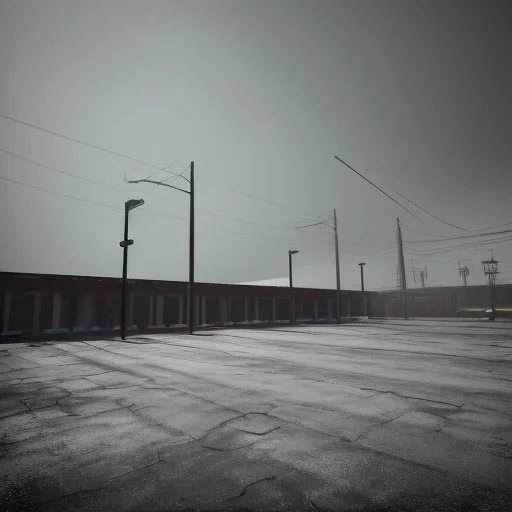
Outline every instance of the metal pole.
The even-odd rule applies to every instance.
[[[288,251],[289,257],[289,276],[290,298],[290,323],[293,324],[295,323],[295,302],[293,293],[293,289],[292,266],[292,251],[290,250]]]
[[[399,262],[400,278],[402,290],[403,298],[403,312],[404,320],[408,318],[407,306],[406,283],[405,265],[404,262],[403,246],[401,230],[399,219],[397,217],[397,240],[399,255]]]
[[[364,282],[364,267],[367,263],[359,263],[360,268],[361,288],[362,293],[363,309],[363,316],[367,317],[366,310],[366,306]]]
[[[337,305],[336,312],[336,320],[339,325],[340,322],[340,275],[339,256],[338,235],[337,224],[337,220],[336,209],[334,209],[334,222],[335,242],[336,264],[336,301]]]
[[[129,209],[125,204],[124,238],[123,255],[123,267],[122,282],[121,305],[121,336],[122,340],[125,340],[126,334],[126,303],[127,281],[127,274],[128,240],[128,219]]]
[[[194,179],[194,161],[191,162],[190,183],[190,216],[189,239],[189,275],[188,298],[188,311],[189,309],[188,328],[189,334],[193,334],[194,318],[194,294],[193,296],[194,288],[194,241],[195,237],[194,228],[194,202],[195,198]]]
[[[291,290],[293,288],[292,271],[292,251],[289,251],[289,284]]]

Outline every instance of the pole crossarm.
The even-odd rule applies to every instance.
[[[191,192],[181,188],[161,182],[149,179],[142,179],[138,180],[127,180],[127,183],[133,184],[136,183],[141,183],[143,182],[155,184],[159,186],[162,186],[174,189],[180,191],[189,195],[191,194]]]

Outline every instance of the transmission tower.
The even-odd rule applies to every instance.
[[[492,253],[491,254],[491,259],[489,260],[481,261],[484,266],[484,275],[486,279],[489,286],[490,306],[491,311],[490,313],[489,320],[494,320],[496,316],[495,295],[495,287],[498,271],[498,261],[494,260]]]
[[[419,272],[419,276],[422,288],[425,288],[426,286],[426,279],[428,276],[427,269],[425,266],[425,269],[420,271]]]
[[[470,273],[469,269],[466,264],[463,268],[461,265],[460,259],[459,261],[459,277],[463,280],[464,284],[464,286],[467,286],[467,279],[470,275]]]
[[[416,285],[420,283],[422,288],[426,288],[426,280],[428,276],[428,272],[426,267],[422,270],[416,270],[413,263],[413,276],[414,282]]]

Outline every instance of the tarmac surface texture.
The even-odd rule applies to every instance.
[[[30,342],[0,345],[0,509],[11,511],[127,510],[142,511],[447,511],[512,511],[512,323],[409,319],[334,325],[285,326],[266,329],[229,329],[187,334],[161,334],[109,340]]]

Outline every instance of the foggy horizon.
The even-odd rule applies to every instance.
[[[196,172],[196,281],[223,283],[254,282],[288,278],[288,250],[294,249],[294,285],[298,287],[335,288],[333,231],[323,226],[298,231],[297,226],[329,218],[337,209],[342,289],[359,289],[359,262],[365,262],[365,285],[368,290],[397,288],[396,217],[401,218],[408,288],[417,287],[412,270],[428,269],[427,286],[460,285],[459,261],[470,269],[468,284],[484,284],[482,261],[493,257],[500,262],[498,284],[512,282],[512,230],[512,183],[510,134],[512,75],[509,64],[511,8],[507,2],[305,1],[254,2],[218,1],[95,1],[71,4],[62,0],[0,2],[0,65],[0,174],[0,271],[121,277],[124,201],[143,197],[146,204],[130,213],[129,279],[188,280],[188,196],[177,191],[148,184],[127,184],[124,179],[175,179],[152,166],[180,174],[194,160]],[[336,154],[414,213],[414,218],[338,161]],[[116,156],[14,121],[20,121],[114,152]],[[406,201],[399,193],[437,217],[440,221]],[[478,237],[480,231],[504,233]],[[187,186],[177,178],[172,185]]]

